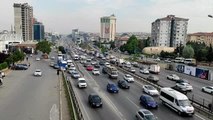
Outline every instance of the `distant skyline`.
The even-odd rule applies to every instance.
[[[0,11],[0,31],[5,30],[10,30],[12,24],[14,27],[14,12],[13,3],[27,3],[32,6],[33,6],[34,16],[37,20],[42,22],[45,26],[45,31],[50,32],[56,32],[64,34],[68,34],[72,32],[72,29],[78,28],[80,31],[91,32],[100,32],[100,17],[105,16],[110,16],[111,14],[115,14],[117,21],[117,32],[151,32],[151,23],[155,21],[156,19],[165,17],[168,15],[175,15],[175,16],[189,19],[188,24],[188,33],[201,32],[213,32],[213,18],[207,18],[208,14],[213,15],[213,0],[1,0],[0,5],[1,10]]]

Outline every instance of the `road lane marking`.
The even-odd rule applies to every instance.
[[[194,115],[203,120],[207,120],[203,118],[202,117],[196,114]]]
[[[127,96],[127,100],[128,100],[133,104],[139,109],[140,107],[135,103],[128,97]]]
[[[50,111],[50,117],[49,115],[50,120],[59,120],[59,110],[57,108],[56,104],[53,104],[53,105]]]

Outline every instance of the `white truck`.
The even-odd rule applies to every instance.
[[[150,65],[149,70],[150,73],[159,74],[160,72],[160,66],[158,65]]]
[[[108,74],[109,78],[112,78],[117,79],[118,77],[118,71],[115,67],[108,65],[110,66],[104,66],[102,70],[102,72]]]

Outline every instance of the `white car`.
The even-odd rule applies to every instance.
[[[143,91],[148,94],[152,96],[158,96],[159,94],[158,90],[154,87],[150,85],[144,85],[143,87]]]
[[[76,68],[72,66],[72,68],[70,65],[69,70],[76,70]]]
[[[0,71],[1,77],[5,77],[5,73],[2,71]]]
[[[175,80],[176,81],[180,80],[179,76],[178,76],[175,74],[169,74],[171,75],[167,75],[167,79],[171,80]]]
[[[76,69],[72,70],[68,70],[68,73],[73,74],[71,73],[76,72]]]
[[[100,71],[98,69],[94,69],[92,72],[93,75],[100,75]]]
[[[38,57],[36,57],[36,61],[40,61],[40,58]]]
[[[191,91],[193,90],[193,87],[188,83],[183,83],[185,82],[181,83],[176,83],[176,86],[184,90]]]
[[[35,73],[34,71],[34,76],[42,76],[42,73],[40,69],[36,69]]]
[[[87,86],[86,80],[83,78],[78,78],[78,83],[77,84],[79,88],[86,88]]]
[[[212,94],[213,94],[213,86],[205,86],[207,87],[202,87],[202,91],[205,92]]]
[[[91,64],[92,65],[94,65],[98,63],[96,61],[92,61]]]
[[[125,74],[124,76],[124,80],[125,80],[130,83],[130,82],[134,82],[134,78],[130,75],[129,74]]]
[[[149,74],[149,72],[148,68],[142,68],[141,70],[140,68],[140,73],[145,74]]]
[[[128,71],[132,73],[135,73],[137,71],[133,68],[129,68]]]

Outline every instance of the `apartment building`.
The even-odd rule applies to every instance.
[[[187,34],[188,19],[176,17],[173,15],[169,15],[166,17],[155,20],[152,24],[151,37],[151,46],[164,47],[176,47],[180,45],[184,45],[186,44]]]
[[[101,31],[100,31],[101,33],[100,38],[101,42],[106,42],[113,41],[115,40],[116,30],[116,18],[114,14],[113,14],[110,16],[101,17],[100,19],[101,29],[100,27]]]
[[[204,43],[208,46],[210,46],[210,44],[213,45],[213,32],[209,33],[205,32],[199,32],[197,33],[188,34],[187,37],[187,43],[188,41],[200,43]]]
[[[14,3],[13,8],[14,6],[14,25],[16,26],[14,26],[16,34],[18,34],[22,35],[24,41],[33,40],[33,7],[29,5],[27,4],[29,3],[24,3],[22,4],[18,3]]]

